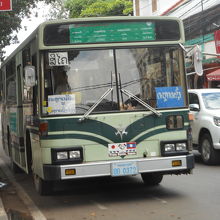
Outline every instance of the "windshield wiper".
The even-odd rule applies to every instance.
[[[149,110],[159,117],[160,115],[161,117],[161,113],[159,112],[155,109],[149,105],[145,102],[143,101],[139,98],[133,94],[129,91],[124,89],[121,89],[122,92],[130,98],[132,97],[134,99]]]
[[[112,93],[113,88],[109,88],[99,99],[95,104],[91,106],[88,110],[79,120],[81,122],[85,120],[91,113],[101,102],[111,91]]]

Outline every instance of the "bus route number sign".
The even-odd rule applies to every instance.
[[[12,5],[11,0],[0,0],[0,11],[11,11],[12,9]]]

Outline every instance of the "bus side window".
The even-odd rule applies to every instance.
[[[25,78],[24,69],[26,65],[30,65],[31,61],[30,53],[30,49],[29,47],[25,49],[22,53],[23,70],[23,96],[24,102],[31,102],[33,98],[33,88],[31,87],[27,87],[24,82],[25,82]]]
[[[36,84],[33,88],[33,115],[38,115],[38,85]],[[37,78],[38,77],[37,74],[37,56],[35,53],[32,57],[32,65],[35,67],[36,73],[35,72],[36,77],[36,81],[38,81]]]
[[[15,60],[12,60],[6,67],[6,85],[7,91],[6,96],[7,102],[9,102],[15,104],[16,104],[16,73],[15,64]]]

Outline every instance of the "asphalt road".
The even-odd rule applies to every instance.
[[[12,182],[16,182],[16,190],[21,192],[16,193],[24,203],[31,215],[35,216],[34,219],[43,220],[72,220],[146,220],[172,220],[176,219],[183,220],[219,220],[220,216],[220,165],[216,166],[207,166],[202,164],[197,154],[196,156],[196,166],[192,175],[170,176],[165,176],[161,184],[156,187],[147,187],[143,185],[140,176],[119,178],[109,178],[87,179],[57,183],[55,186],[55,193],[51,196],[41,197],[35,192],[32,181],[32,177],[24,174],[19,174],[13,175],[8,179],[12,178]],[[1,156],[1,168],[5,169],[6,160]],[[5,171],[8,173],[10,177],[10,171]]]

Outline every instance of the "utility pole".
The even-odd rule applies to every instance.
[[[204,31],[203,18],[204,17],[203,14],[204,10],[203,5],[203,0],[201,0],[201,7],[202,9],[201,14],[200,18],[201,17],[200,21],[202,21],[200,23],[201,31],[203,42],[204,45]]]
[[[205,23],[203,18],[204,16],[204,15],[203,0],[201,0],[201,7],[202,9],[201,14],[200,18],[201,16],[200,23],[202,38],[202,45],[201,49],[202,51],[205,43],[204,40],[205,42],[204,35],[204,29]],[[202,79],[202,84],[204,85],[205,78],[205,74],[203,72]],[[202,55],[202,59],[203,61],[203,57]]]

